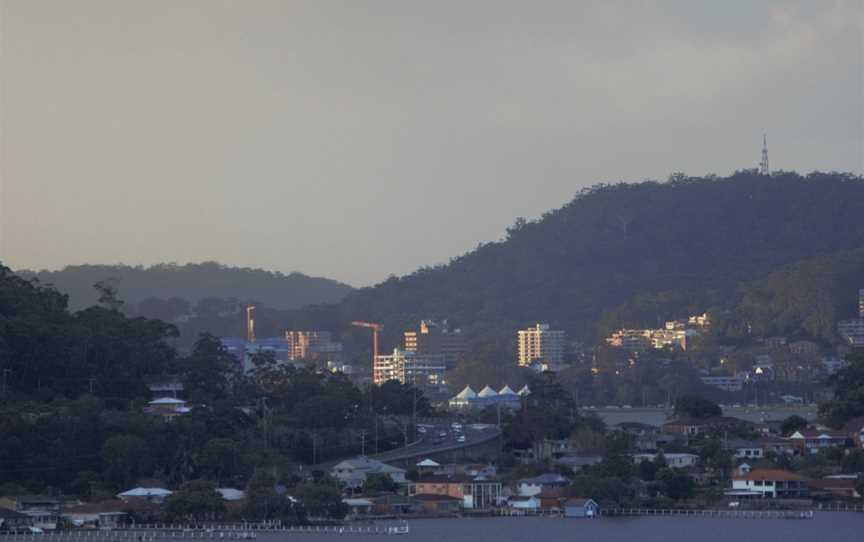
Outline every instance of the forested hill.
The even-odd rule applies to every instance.
[[[50,284],[70,297],[70,308],[77,310],[97,303],[98,294],[93,285],[98,282],[107,282],[116,288],[119,298],[131,305],[153,298],[167,299],[178,298],[193,303],[208,298],[255,300],[265,302],[267,306],[282,309],[297,308],[311,304],[340,302],[352,289],[349,285],[323,278],[310,277],[300,273],[283,274],[257,269],[231,267],[212,262],[185,265],[161,264],[150,267],[115,265],[90,265],[70,266],[58,271],[18,271],[25,278],[36,277],[42,284]]]
[[[814,173],[805,177],[783,172],[768,178],[746,170],[726,178],[694,178],[675,176],[667,182],[601,185],[580,192],[571,202],[533,222],[517,221],[502,242],[487,243],[441,267],[423,269],[350,294],[340,306],[341,319],[362,318],[383,322],[387,329],[399,331],[420,318],[445,318],[465,328],[480,325],[502,330],[538,321],[550,322],[578,337],[592,339],[595,323],[603,311],[632,299],[635,295],[669,291],[694,292],[706,299],[730,299],[739,283],[759,279],[780,266],[822,254],[864,246],[864,181],[851,175]]]

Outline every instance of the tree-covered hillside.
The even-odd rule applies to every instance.
[[[816,173],[803,177],[794,173],[779,173],[767,178],[746,170],[727,178],[674,176],[667,182],[602,185],[580,192],[571,202],[536,221],[517,220],[502,242],[487,243],[445,265],[426,269],[351,293],[340,306],[341,319],[363,318],[383,322],[389,331],[388,340],[397,341],[397,333],[421,318],[447,318],[466,329],[481,323],[504,331],[537,321],[547,321],[568,331],[574,338],[593,339],[596,322],[603,311],[630,300],[638,294],[648,295],[663,292],[698,292],[707,299],[731,299],[740,283],[760,279],[779,267],[810,257],[864,246],[864,182],[848,174]]]
[[[318,303],[337,303],[353,289],[348,285],[324,278],[309,277],[300,273],[285,274],[258,269],[230,267],[213,262],[183,265],[161,264],[150,267],[118,265],[88,265],[70,266],[58,271],[20,271],[21,276],[38,278],[41,283],[51,285],[69,296],[71,309],[76,310],[95,304],[98,298],[92,285],[98,282],[109,282],[116,288],[119,296],[128,306],[155,299],[165,300],[173,298],[192,303],[208,298],[250,300],[261,301],[274,308],[290,309]]]

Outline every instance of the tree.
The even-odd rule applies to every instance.
[[[829,383],[834,389],[834,399],[820,405],[820,416],[827,418],[832,426],[839,427],[853,418],[864,415],[864,352],[858,350],[847,356],[848,366],[833,374],[829,379]]]
[[[702,419],[720,416],[722,415],[722,409],[715,402],[697,396],[689,395],[684,395],[675,402],[674,410],[675,416]]]
[[[793,415],[786,418],[781,425],[781,434],[785,436],[791,435],[791,434],[800,429],[806,428],[808,424],[807,420],[797,415]]]
[[[104,476],[119,487],[128,487],[138,478],[149,474],[151,466],[151,455],[148,444],[143,438],[133,435],[122,435],[112,437],[106,440],[102,448],[102,456],[105,466]]]
[[[204,446],[201,452],[198,464],[209,472],[208,473],[215,478],[217,485],[225,477],[230,477],[233,473],[238,461],[237,454],[237,443],[233,440],[229,438],[215,438],[208,441]]]
[[[398,486],[389,475],[381,473],[372,473],[367,475],[364,485],[364,489],[366,493],[393,492],[398,488]]]
[[[347,514],[349,510],[348,506],[343,502],[341,492],[334,484],[304,484],[300,485],[295,488],[295,496],[300,502],[303,508],[308,515],[312,517],[321,517],[335,519],[343,519]]]
[[[673,468],[671,469],[666,468],[658,473],[658,478],[661,480],[664,494],[668,497],[674,500],[681,500],[691,498],[695,492],[695,479],[682,470]]]
[[[184,387],[189,397],[196,401],[208,403],[227,397],[229,389],[229,379],[239,371],[239,365],[243,361],[237,359],[227,351],[222,343],[217,337],[205,333],[200,335],[191,354],[187,357],[179,360],[179,367],[183,377]]]
[[[215,485],[208,481],[202,480],[195,480],[183,484],[179,490],[175,492],[166,499],[165,506],[166,514],[173,519],[180,520],[212,520],[221,518],[225,510],[224,503],[221,495],[216,490]]]

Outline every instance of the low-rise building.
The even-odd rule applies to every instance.
[[[703,384],[710,386],[729,392],[738,392],[743,389],[744,379],[737,375],[735,376],[704,376],[699,378]]]
[[[576,498],[572,498],[567,500],[564,506],[564,516],[568,518],[594,518],[600,516],[600,506],[592,499]]]
[[[695,466],[698,462],[699,456],[694,454],[686,453],[669,453],[663,454],[653,453],[647,453],[643,454],[635,454],[632,456],[634,463],[638,464],[647,461],[654,461],[660,454],[665,459],[667,466],[675,468],[686,468]]]
[[[848,434],[842,431],[826,430],[815,428],[807,428],[796,431],[789,436],[789,440],[799,446],[802,452],[811,453],[817,453],[822,450],[834,447],[845,447],[849,439]]]
[[[173,494],[173,492],[164,488],[152,487],[137,487],[118,494],[117,497],[121,500],[127,502],[142,501],[160,504],[171,495]]]
[[[807,479],[792,472],[776,469],[752,469],[749,473],[736,475],[732,479],[732,490],[750,492],[757,496],[772,498],[795,498],[806,497],[808,493]]]
[[[732,452],[736,459],[759,459],[764,457],[764,449],[758,442],[739,439],[732,439],[730,440],[724,440],[722,446],[724,450]]]
[[[461,509],[462,503],[461,499],[441,494],[415,494],[412,498],[422,509],[429,513],[438,514],[453,514],[458,513]]]
[[[538,496],[542,491],[554,488],[564,487],[570,484],[570,480],[562,475],[555,473],[547,473],[535,477],[520,480],[517,485],[517,493],[521,496]]]
[[[342,461],[334,466],[331,470],[332,476],[338,480],[344,487],[352,489],[359,489],[365,484],[367,476],[371,474],[383,474],[389,476],[394,483],[401,484],[406,483],[405,470],[364,456],[358,456],[358,457]]]
[[[409,487],[409,495],[445,495],[460,499],[464,509],[486,509],[496,506],[501,500],[502,491],[500,481],[486,479],[482,476],[455,475],[439,475],[425,476]]]

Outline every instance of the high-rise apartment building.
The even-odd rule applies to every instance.
[[[467,351],[467,341],[460,329],[450,330],[445,319],[439,323],[432,320],[422,320],[418,329],[404,332],[404,350],[423,356],[443,356],[447,368],[453,368],[463,358]]]
[[[556,367],[563,364],[565,344],[565,331],[551,330],[549,325],[537,323],[534,327],[518,331],[518,365],[523,366],[530,366],[536,362],[540,362],[550,367]]]
[[[392,354],[376,356],[373,371],[373,382],[379,385],[391,380],[396,380],[404,384],[409,384],[421,387],[439,386],[446,384],[444,380],[446,369],[443,355],[420,355],[395,348]]]
[[[342,343],[332,341],[332,333],[325,331],[286,331],[285,335],[285,339],[288,345],[288,359],[292,360],[329,361],[337,361],[341,358],[342,350]]]

